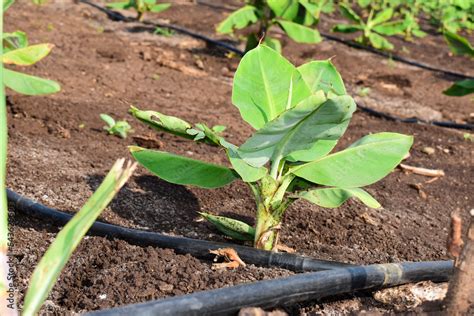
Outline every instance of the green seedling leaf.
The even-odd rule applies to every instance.
[[[277,52],[281,54],[282,49],[281,42],[278,40],[277,39],[266,36],[264,40],[263,39],[263,44],[269,47]]]
[[[378,25],[373,28],[374,31],[380,34],[387,36],[392,36],[400,34],[402,34],[405,32],[406,28],[404,21],[393,21],[391,22],[385,23]]]
[[[252,183],[257,181],[264,177],[267,173],[267,169],[263,167],[254,167],[250,165],[240,157],[236,146],[228,143],[222,140],[221,143],[227,150],[227,154],[230,162],[231,162],[232,166],[235,170],[240,176],[244,182]]]
[[[16,0],[3,0],[3,12],[5,12],[15,1]]]
[[[373,32],[371,32],[369,36],[369,39],[372,46],[378,49],[385,50],[391,50],[395,47],[390,42],[381,36]]]
[[[113,127],[116,123],[114,119],[110,116],[106,114],[100,114],[100,118],[104,121],[105,121],[108,126],[109,127]]]
[[[39,45],[34,45],[12,50],[2,55],[2,59],[3,63],[8,64],[13,64],[21,66],[27,66],[32,65],[36,63],[45,57],[49,54],[54,45],[50,44],[37,44]]]
[[[158,13],[163,11],[169,8],[172,5],[169,3],[164,3],[160,4],[156,4],[151,6],[150,8],[150,12]]]
[[[157,130],[166,132],[182,137],[190,139],[195,137],[187,132],[187,131],[192,128],[191,124],[179,118],[172,116],[168,116],[156,111],[143,111],[133,106],[128,110],[134,117],[148,125]]]
[[[276,17],[279,17],[288,20],[294,20],[298,14],[299,4],[297,0],[267,0],[267,3],[271,10],[272,10]]]
[[[115,121],[113,118],[106,114],[100,114],[101,119],[105,121],[108,126],[103,127],[109,134],[117,136],[124,139],[126,138],[128,133],[132,131],[131,127],[128,122],[124,121]]]
[[[332,30],[336,32],[347,33],[352,33],[360,31],[362,31],[364,27],[357,25],[339,24],[334,27],[333,28]]]
[[[318,31],[318,30],[310,28],[306,26],[296,23],[288,21],[281,20],[277,20],[277,22],[282,28],[289,37],[298,43],[318,43],[322,41],[322,39]]]
[[[474,93],[474,80],[472,79],[466,79],[454,83],[453,85],[444,91],[442,92],[446,95],[451,96],[464,96],[469,94]]]
[[[206,188],[218,188],[226,185],[238,178],[237,174],[231,169],[221,166],[165,152],[149,150],[131,145],[129,149],[134,158],[144,167],[151,172],[164,180],[175,184],[190,185]]]
[[[255,234],[255,229],[251,226],[241,221],[225,217],[212,215],[204,212],[200,212],[198,213],[215,226],[220,231],[226,235],[234,239],[239,240],[246,241],[250,241],[254,240]]]
[[[370,26],[374,26],[385,22],[391,19],[393,15],[394,12],[392,8],[388,8],[380,12],[371,20],[367,23]]]
[[[360,188],[353,188],[349,189],[339,188],[324,188],[322,189],[318,189],[307,191],[302,192],[298,194],[298,196],[315,204],[322,207],[331,208],[336,208],[340,206],[350,198],[355,197],[363,203],[369,207],[374,208],[378,208],[382,206],[367,192]]]
[[[447,31],[444,32],[444,37],[450,49],[454,54],[459,55],[463,55],[474,56],[474,49],[467,39],[457,34]]]
[[[21,48],[24,48],[28,46],[28,41],[27,37],[25,33],[20,31],[15,31],[17,32],[9,33],[4,33],[3,36],[3,42],[4,48],[3,53],[7,53],[7,52]]]
[[[234,79],[232,97],[232,102],[239,109],[243,119],[256,129],[260,128],[286,110],[292,107],[310,95],[309,89],[296,68],[276,51],[266,46],[261,45],[250,51],[243,57],[235,74]]]
[[[5,86],[19,93],[27,95],[39,95],[55,93],[60,91],[60,86],[57,82],[50,80],[28,75],[10,70],[4,68],[3,73]]]
[[[413,137],[395,133],[378,133],[363,137],[358,141],[345,150],[326,156],[318,160],[290,168],[290,172],[300,177],[317,184],[342,188],[352,188],[366,186],[378,181],[387,175],[398,165],[408,152],[413,142]]]
[[[321,158],[325,156],[331,152],[337,144],[338,140],[318,140],[310,149],[294,151],[284,159],[290,162],[307,162],[316,160]]]
[[[363,24],[363,22],[362,20],[356,12],[351,9],[348,5],[344,4],[340,4],[339,8],[342,15],[346,18],[358,24]]]
[[[306,83],[309,88],[310,86],[311,93],[314,94],[321,90],[323,90],[326,94],[345,95],[346,91],[342,78],[330,60],[324,61],[312,61],[302,65],[297,68]]]
[[[257,13],[257,9],[253,6],[247,5],[229,15],[226,19],[219,24],[216,29],[218,33],[225,34],[232,33],[236,29],[241,29],[246,27],[251,24],[256,23],[258,20]]]
[[[352,114],[356,110],[355,102],[348,96],[337,96],[332,99],[326,100],[322,91],[317,95],[312,95],[274,120],[268,123],[245,142],[239,149],[239,155],[249,164],[256,167],[261,167],[270,160],[276,161],[289,155],[296,151],[306,150],[311,148],[318,140],[335,140],[339,139],[346,129]]]
[[[31,277],[30,285],[26,294],[22,314],[25,315],[36,315],[56,282],[62,270],[86,233],[100,214],[106,207],[132,174],[136,166],[129,163],[126,167],[123,167],[124,159],[121,159],[116,162],[99,187],[77,214],[64,226],[37,265]]]

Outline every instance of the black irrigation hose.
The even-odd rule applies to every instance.
[[[285,253],[278,253],[260,250],[254,248],[233,244],[222,243],[182,237],[169,236],[157,233],[127,228],[96,221],[88,232],[94,235],[125,240],[130,243],[145,246],[157,246],[155,247],[174,249],[177,253],[186,254],[190,254],[195,257],[208,260],[212,260],[215,256],[210,254],[208,250],[230,247],[234,248],[244,262],[260,266],[285,268],[296,272],[328,270],[345,267],[354,266],[350,264],[323,260],[319,260],[293,254]],[[7,189],[7,196],[10,203],[15,209],[24,213],[29,216],[33,216],[43,220],[49,220],[63,226],[71,219],[73,215],[69,214],[50,208]]]
[[[363,49],[388,58],[432,71],[459,78],[474,79],[474,78],[466,75],[432,67],[431,66],[386,53],[369,47],[364,46],[354,42],[344,40],[334,36],[322,33],[321,35],[326,38],[359,49]],[[462,124],[449,121],[426,121],[415,117],[413,118],[402,118],[378,111],[359,104],[357,104],[361,110],[379,118],[405,123],[420,123],[456,129],[470,130],[474,130],[474,124]],[[158,27],[168,28],[176,31],[204,41],[211,44],[222,47],[243,57],[244,52],[231,45],[205,36],[175,25],[157,23],[146,21],[142,21],[141,23]],[[107,14],[110,19],[116,21],[131,21],[136,22],[136,20],[131,18],[126,17],[120,13],[103,7],[93,3],[88,0],[79,0],[79,2],[89,5]],[[204,3],[198,2],[198,4],[206,4]]]
[[[227,315],[234,314],[244,307],[256,307],[269,308],[311,300],[315,300],[334,295],[350,293],[362,290],[375,290],[381,288],[429,280],[436,282],[448,281],[453,269],[453,263],[449,261],[434,261],[430,262],[409,262],[397,264],[381,264],[343,268],[327,271],[300,274],[285,278],[263,281],[180,296],[93,312],[85,314],[94,316],[129,315]]]
[[[186,29],[179,26],[169,24],[152,22],[150,21],[141,21],[142,24],[155,27],[166,28],[177,32],[183,34],[193,37],[206,42],[215,46],[221,47],[231,52],[233,52],[241,56],[245,55],[243,51],[231,45],[221,41],[216,40],[195,32]],[[80,2],[86,4],[95,8],[105,13],[110,19],[114,21],[133,22],[137,22],[137,19],[127,17],[120,13],[96,4],[88,0],[77,0]]]
[[[372,53],[403,63],[416,67],[434,72],[440,73],[448,76],[455,77],[459,79],[474,79],[474,77],[460,73],[434,67],[427,64],[416,61],[409,59],[396,55],[382,51],[376,49],[368,46],[365,46],[355,42],[346,40],[329,34],[323,33],[319,33],[325,38],[337,42],[356,49],[365,50]]]

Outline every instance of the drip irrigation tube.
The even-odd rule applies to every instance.
[[[165,28],[175,31],[206,42],[215,46],[221,47],[231,52],[233,52],[241,56],[245,55],[243,51],[231,45],[221,41],[216,40],[195,32],[186,29],[179,26],[163,23],[159,23],[148,21],[140,21],[140,23],[144,25],[156,27]],[[105,13],[110,19],[114,21],[133,22],[138,22],[136,19],[124,16],[124,15],[118,12],[96,4],[88,0],[79,0],[79,2],[86,4],[95,8]]]
[[[260,266],[285,268],[296,272],[328,270],[345,267],[354,266],[350,264],[323,260],[319,260],[293,254],[285,253],[277,253],[234,244],[231,245],[226,243],[208,241],[183,237],[169,236],[157,233],[122,227],[97,221],[92,226],[89,233],[94,235],[125,240],[133,244],[144,246],[157,246],[155,247],[174,249],[177,253],[186,254],[190,254],[195,257],[210,260],[215,257],[208,251],[222,248],[231,247],[235,249],[244,262]],[[69,214],[50,208],[7,189],[7,196],[10,203],[15,209],[24,213],[27,215],[36,217],[43,220],[50,220],[60,225],[64,225],[71,219],[73,215]]]
[[[405,123],[420,123],[456,129],[470,130],[474,130],[474,124],[462,124],[449,121],[426,121],[415,117],[413,118],[403,118],[380,112],[360,104],[356,104],[361,110],[374,116],[394,121]],[[408,60],[398,56],[393,56],[388,54],[353,42],[349,42],[334,36],[326,34],[322,34],[325,38],[332,40],[351,46],[355,48],[368,50],[372,52],[386,57],[390,57],[394,60],[407,63],[413,66],[418,66],[421,68],[439,72],[455,77],[462,78],[474,78],[465,75],[445,70],[434,68],[428,65],[422,64],[414,61]],[[205,36],[175,25],[142,21],[141,23],[145,25],[151,25],[157,27],[168,28],[178,32],[204,41],[213,45],[218,46],[242,56],[244,55],[244,52],[229,44]],[[138,22],[135,19],[126,17],[120,13],[106,8],[91,2],[88,0],[79,0],[79,2],[89,5],[105,13],[112,21]],[[198,2],[198,4],[205,4],[207,3]]]
[[[430,280],[436,282],[447,281],[453,270],[453,263],[449,261],[434,261],[430,262],[409,262],[397,264],[381,264],[343,268],[327,271],[306,273],[279,279],[269,280],[235,286],[164,299],[88,313],[85,315],[98,316],[121,315],[223,315],[234,314],[244,307],[255,307],[270,308],[310,300],[316,300],[330,296],[364,290],[372,290],[409,283]]]

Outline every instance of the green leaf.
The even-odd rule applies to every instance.
[[[255,182],[259,180],[264,177],[267,173],[267,169],[263,167],[254,167],[250,165],[241,158],[237,150],[237,146],[224,142],[220,143],[227,149],[227,153],[230,163],[231,161],[232,166],[235,170],[240,176],[244,182],[249,182],[247,183]]]
[[[160,3],[162,4],[158,4],[151,6],[150,11],[151,12],[158,13],[163,11],[169,8],[172,5],[169,3]]]
[[[363,27],[358,25],[339,24],[335,25],[332,30],[336,32],[347,33],[352,33],[357,32],[363,30]]]
[[[338,140],[318,140],[311,148],[303,150],[295,151],[293,152],[285,158],[287,161],[294,162],[307,162],[322,158],[323,157],[330,153],[337,144]]]
[[[39,311],[47,296],[60,276],[61,271],[86,233],[100,214],[110,202],[123,185],[124,185],[135,169],[135,165],[128,165],[123,169],[124,158],[116,162],[99,187],[85,204],[64,227],[57,235],[56,239],[52,243],[36,267],[31,277],[30,285],[26,294],[22,314],[25,315],[36,315]]]
[[[391,19],[394,13],[392,8],[388,8],[378,13],[372,20],[368,21],[368,26],[374,26],[385,22]]]
[[[277,52],[281,54],[282,50],[282,47],[280,42],[278,39],[272,38],[268,35],[264,38],[263,43],[264,44]]]
[[[390,42],[381,36],[373,32],[372,31],[369,35],[369,39],[372,46],[375,48],[383,50],[391,50],[395,47]]]
[[[474,56],[474,49],[467,39],[457,34],[447,31],[444,32],[444,37],[450,49],[454,54],[459,55],[465,55]]]
[[[60,86],[57,82],[50,80],[28,75],[6,69],[4,69],[3,77],[5,86],[19,93],[27,95],[38,95],[55,93],[60,91]]]
[[[320,4],[313,3],[307,0],[299,0],[299,3],[305,8],[307,13],[311,15],[314,19],[318,21],[320,17],[321,8]]]
[[[376,32],[386,36],[392,36],[402,34],[405,32],[406,28],[404,21],[394,21],[392,22],[384,23],[376,26],[372,29]]]
[[[318,31],[318,30],[310,28],[306,26],[292,22],[280,20],[277,20],[277,22],[282,28],[289,37],[298,43],[318,43],[322,41],[322,39]]]
[[[255,236],[255,229],[251,226],[241,221],[221,216],[217,216],[202,212],[198,213],[215,226],[220,231],[226,235],[234,239],[238,240],[249,241],[253,241]]]
[[[54,45],[50,44],[37,44],[39,45],[34,45],[23,48],[12,50],[3,54],[2,59],[3,63],[8,64],[13,64],[21,66],[27,66],[32,65],[39,61],[45,57],[49,54]]]
[[[302,76],[308,87],[310,87],[311,93],[315,93],[318,91],[323,90],[326,94],[331,93],[338,95],[346,95],[346,90],[341,76],[329,59],[325,61],[312,61],[302,65],[298,67],[298,70]]]
[[[232,33],[234,29],[241,29],[246,27],[250,24],[252,24],[258,21],[257,13],[257,9],[253,6],[247,5],[230,14],[224,21],[222,21],[217,27],[217,32],[223,34]]]
[[[116,123],[116,121],[110,116],[106,114],[100,114],[100,118],[109,126],[107,127],[113,127]]]
[[[361,18],[349,6],[345,4],[340,4],[339,8],[342,15],[346,18],[350,20],[359,24],[363,24],[363,22]]]
[[[122,2],[112,3],[108,3],[107,2],[106,7],[113,9],[128,9],[132,7],[132,2],[130,1],[126,1]]]
[[[474,93],[474,80],[472,79],[465,79],[467,80],[463,80],[456,82],[450,87],[447,90],[443,91],[444,94],[450,96],[464,96],[469,94]]]
[[[282,18],[286,20],[293,20],[297,17],[299,6],[299,4],[297,0],[267,0],[267,4],[271,9],[275,15],[276,16]]]
[[[309,89],[296,68],[276,51],[266,46],[261,45],[245,54],[240,63],[234,77],[232,97],[232,102],[239,109],[243,119],[256,129],[260,128],[267,122],[272,120],[284,111],[292,107],[310,95]]]
[[[188,185],[192,185],[204,188],[217,188],[227,185],[239,177],[230,169],[223,166],[213,164],[165,152],[149,150],[131,145],[129,148],[134,158],[144,167],[151,172],[164,180],[175,184]]]
[[[15,1],[16,0],[3,0],[3,12],[5,12]]]
[[[413,137],[395,133],[379,133],[370,135],[364,137],[344,150],[324,157],[318,160],[290,168],[290,172],[300,177],[317,184],[345,188],[362,187],[377,182],[388,174],[398,165],[408,152],[413,142]]]
[[[315,204],[322,207],[329,208],[335,208],[340,206],[350,198],[355,197],[357,198],[366,205],[371,208],[380,208],[381,206],[369,193],[364,190],[360,188],[353,188],[349,189],[339,188],[324,188],[322,189],[318,189],[306,191],[299,193],[298,196]]]
[[[270,160],[275,161],[285,157],[296,151],[306,150],[311,148],[317,140],[335,140],[339,139],[346,129],[352,115],[356,108],[355,103],[349,96],[338,96],[332,99],[326,100],[322,92],[320,94],[311,96],[301,102],[293,108],[285,112],[280,116],[274,120],[268,123],[245,142],[239,149],[239,155],[248,163],[253,166],[258,167],[262,166]]]
[[[26,33],[20,31],[16,31],[12,33],[4,33],[3,36],[3,40],[4,48],[3,53],[6,53],[12,50],[23,48],[28,46],[28,41]]]
[[[167,132],[179,136],[190,139],[195,137],[187,132],[187,131],[192,128],[191,124],[179,118],[172,116],[168,116],[156,111],[143,111],[133,106],[132,105],[129,111],[134,117],[148,125],[157,130]]]

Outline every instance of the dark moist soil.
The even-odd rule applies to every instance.
[[[8,92],[9,132],[10,139],[8,187],[45,204],[69,212],[76,212],[92,193],[117,158],[130,157],[126,145],[138,144],[220,164],[227,164],[224,153],[218,149],[153,132],[127,115],[129,104],[181,117],[192,122],[226,125],[225,137],[239,144],[253,132],[239,117],[237,109],[231,105],[231,81],[239,60],[196,40],[178,35],[170,37],[156,36],[136,25],[108,21],[103,14],[89,7],[68,2],[37,7],[26,0],[17,3],[7,12],[6,31],[26,30],[32,43],[49,42],[56,46],[49,57],[24,71],[60,81],[63,92],[47,97],[27,97]],[[300,253],[318,258],[362,264],[447,259],[445,247],[449,224],[449,213],[458,210],[465,219],[473,204],[473,143],[464,139],[463,132],[430,126],[403,124],[382,120],[357,112],[338,148],[342,148],[370,132],[389,131],[415,135],[415,143],[406,164],[428,168],[443,169],[447,175],[432,183],[423,183],[430,178],[405,173],[399,169],[368,189],[384,207],[374,211],[353,200],[336,209],[323,209],[303,201],[295,203],[287,212],[282,229],[282,243]],[[259,280],[288,276],[290,271],[249,266],[232,271],[212,271],[210,262],[176,254],[171,250],[131,245],[123,241],[87,236],[74,254],[53,290],[42,312],[60,314],[88,311]],[[168,234],[218,241],[226,240],[213,228],[199,219],[198,211],[231,216],[253,223],[254,203],[247,187],[238,181],[222,189],[208,190],[169,184],[139,169],[99,219],[110,223]],[[300,45],[284,40],[284,53],[295,63],[331,57],[352,91],[366,85],[372,89],[365,101],[422,108],[428,113],[439,113],[443,120],[469,121],[474,106],[470,98],[448,98],[440,92],[451,84],[433,73],[390,62],[377,56],[327,41],[316,46]],[[11,249],[16,269],[16,285],[21,302],[34,266],[55,236],[58,228],[42,221],[11,212],[15,246]],[[393,306],[379,303],[366,294],[284,307],[290,314],[359,312],[363,311],[390,312]],[[158,17],[213,36],[213,26],[223,18],[224,12],[205,6],[180,2]],[[473,72],[473,61],[458,57],[450,58],[441,38],[430,36],[415,43],[403,43],[417,59],[458,71]],[[106,113],[130,121],[135,131],[126,141],[106,134],[99,113]],[[429,155],[424,152],[425,147],[434,147],[434,154]],[[443,57],[430,59],[433,53]]]

